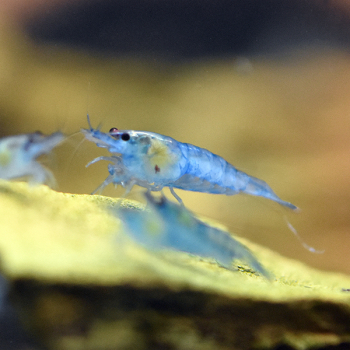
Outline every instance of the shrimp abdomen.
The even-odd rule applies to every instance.
[[[232,195],[240,193],[246,193],[252,195],[264,197],[274,201],[293,210],[299,209],[292,204],[281,199],[276,195],[268,184],[262,180],[251,176],[239,170],[225,160],[221,157],[205,149],[200,148],[190,144],[181,144],[181,149],[184,155],[187,159],[187,167],[185,172],[173,185],[173,187],[191,191],[202,192],[214,194],[221,194]]]

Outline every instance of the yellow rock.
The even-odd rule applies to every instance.
[[[119,200],[101,196],[79,195],[56,192],[45,186],[29,186],[25,183],[0,181],[0,238],[1,272],[11,283],[10,296],[26,329],[41,343],[50,349],[64,350],[79,349],[99,350],[110,349],[268,349],[280,345],[288,345],[293,349],[303,349],[343,343],[350,344],[350,277],[343,275],[326,273],[312,269],[241,239],[257,256],[261,263],[277,277],[271,283],[243,266],[236,273],[219,267],[215,262],[176,252],[153,253],[145,250],[129,240],[118,219],[112,216],[106,208],[119,205]],[[143,206],[137,202],[122,200],[121,205],[143,210]]]

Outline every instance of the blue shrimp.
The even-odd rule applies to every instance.
[[[126,227],[126,231],[135,242],[152,251],[158,251],[166,249],[185,252],[205,258],[210,258],[214,259],[222,266],[227,269],[236,270],[232,265],[233,260],[239,260],[250,266],[256,271],[270,280],[272,275],[263,267],[246,247],[231,236],[226,232],[210,226],[197,219],[184,207],[169,201],[163,195],[159,201],[152,196],[150,192],[146,192],[147,203],[150,207],[151,211],[137,211],[125,208],[120,208],[114,212],[122,221]]]
[[[109,133],[104,133],[97,129],[93,129],[88,118],[90,129],[81,129],[87,140],[94,142],[97,146],[108,149],[110,153],[117,153],[121,156],[105,157],[99,157],[88,164],[90,164],[102,159],[111,161],[109,168],[110,175],[99,188],[103,188],[110,183],[121,184],[129,192],[135,184],[146,188],[150,191],[161,191],[165,186],[169,188],[174,197],[182,204],[180,197],[175,193],[174,188],[190,191],[231,195],[243,193],[267,198],[293,210],[299,210],[296,206],[279,198],[265,181],[251,176],[237,169],[221,157],[205,149],[186,143],[181,143],[170,137],[155,133],[142,131],[110,129]]]
[[[60,131],[47,136],[44,135],[39,132],[34,133],[17,135],[5,137],[0,140],[0,178],[5,179],[12,179],[29,178],[30,182],[35,183],[46,183],[51,186],[55,184],[54,178],[51,172],[35,160],[41,155],[49,153],[56,146],[63,141],[64,136]]]

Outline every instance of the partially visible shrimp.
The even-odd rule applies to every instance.
[[[227,269],[238,270],[231,265],[234,260],[239,260],[249,265],[256,271],[271,280],[271,274],[261,265],[250,251],[246,247],[231,236],[226,232],[210,226],[197,219],[184,207],[169,201],[163,195],[159,202],[147,191],[146,195],[151,211],[137,211],[125,208],[119,208],[115,213],[122,221],[126,226],[126,232],[138,243],[150,250],[155,251],[167,249],[181,251],[207,258],[215,259],[218,263]]]
[[[0,178],[5,179],[10,179],[29,178],[29,181],[35,183],[46,183],[52,186],[55,182],[54,178],[51,172],[35,160],[42,154],[47,154],[63,140],[64,136],[60,131],[47,136],[44,135],[39,132],[34,133],[17,135],[5,137],[0,140]]]
[[[264,197],[274,201],[293,210],[298,210],[296,206],[279,198],[273,191],[266,182],[251,176],[237,169],[221,157],[205,149],[186,143],[181,143],[170,137],[150,132],[142,131],[125,130],[121,131],[115,128],[110,129],[109,133],[104,133],[97,129],[93,129],[88,118],[90,129],[81,129],[86,138],[100,147],[107,148],[110,153],[117,153],[121,155],[109,159],[101,157],[97,158],[90,163],[103,159],[112,160],[112,167],[109,167],[110,175],[101,186],[103,187],[111,182],[117,184],[128,185],[128,191],[135,183],[152,191],[159,191],[164,187],[168,187],[176,199],[181,203],[183,202],[174,191],[175,188],[191,191],[231,195],[242,193]],[[119,174],[123,174],[122,181]],[[114,179],[112,173],[116,174]]]

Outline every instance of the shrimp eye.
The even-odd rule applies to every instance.
[[[121,135],[121,139],[124,141],[126,141],[130,140],[130,135],[128,133],[124,133]]]
[[[114,133],[118,131],[118,129],[114,127],[110,129],[109,132],[110,133]]]
[[[35,132],[31,134],[28,134],[28,139],[26,143],[25,143],[23,148],[24,148],[25,151],[28,151],[29,147],[34,143],[35,143],[36,139],[36,136],[40,135],[36,132]]]

